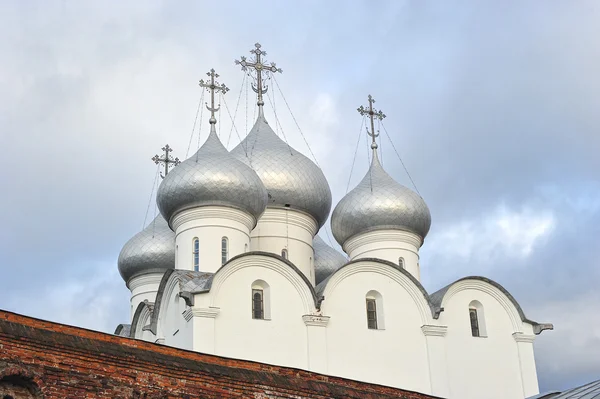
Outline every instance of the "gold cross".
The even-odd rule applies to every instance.
[[[267,92],[268,86],[263,83],[263,79],[267,79],[270,73],[275,73],[277,72],[282,73],[282,69],[277,67],[275,62],[269,63],[261,57],[268,55],[265,51],[261,50],[261,45],[257,42],[254,49],[249,52],[255,56],[252,60],[247,60],[245,56],[240,57],[241,61],[235,60],[235,65],[241,65],[242,71],[247,71],[248,69],[252,69],[256,71],[256,79],[257,83],[252,85],[253,90],[258,94],[258,99],[257,103],[260,107],[264,105],[263,97],[262,95]]]

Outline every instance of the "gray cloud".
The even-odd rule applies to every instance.
[[[468,3],[409,1],[333,3],[264,3],[257,14],[254,3],[202,4],[194,2],[17,2],[3,2],[0,24],[2,62],[0,68],[0,131],[5,145],[0,239],[0,306],[26,314],[107,331],[128,318],[128,293],[116,271],[116,257],[126,240],[141,229],[155,172],[149,158],[168,141],[182,158],[187,150],[200,93],[195,83],[213,66],[231,89],[225,101],[232,114],[242,93],[235,125],[241,136],[253,120],[253,106],[246,107],[242,75],[232,62],[259,41],[285,72],[277,80],[330,183],[335,201],[344,196],[361,121],[355,110],[371,92],[388,117],[384,124],[433,214],[432,230],[422,250],[424,284],[431,291],[467,274],[483,274],[499,281],[519,299],[529,317],[555,323],[556,331],[543,333],[536,342],[541,389],[562,388],[597,377],[600,326],[590,307],[597,299],[599,249],[594,245],[600,226],[599,175],[600,80],[599,9],[595,2]],[[308,155],[308,150],[275,85],[271,84],[278,117],[290,144]],[[383,166],[402,183],[411,185],[388,141],[382,131]],[[355,186],[367,169],[367,145],[364,133],[349,186]],[[233,147],[239,140],[226,112],[221,113],[221,136]],[[460,234],[470,237],[470,245],[463,245]],[[195,135],[191,147],[194,151],[199,140]]]

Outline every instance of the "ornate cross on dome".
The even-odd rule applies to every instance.
[[[378,111],[373,108],[373,105],[375,102],[371,95],[368,95],[369,106],[366,108],[361,105],[357,110],[361,115],[369,115],[371,127],[371,131],[367,130],[367,134],[372,137],[372,141],[371,148],[375,151],[377,148],[376,137],[378,137],[380,133],[375,133],[374,126],[374,120],[376,119],[383,120],[386,116],[382,111]]]
[[[161,149],[164,151],[164,155],[160,158],[159,155],[155,155],[152,159],[156,164],[163,164],[165,168],[164,171],[164,176],[162,172],[160,174],[161,178],[165,178],[169,171],[169,169],[181,163],[178,157],[174,158],[169,154],[174,150],[167,144]]]
[[[207,110],[211,111],[211,116],[209,121],[212,125],[216,124],[215,112],[217,112],[220,108],[220,103],[215,109],[215,93],[222,92],[224,95],[229,89],[224,84],[220,84],[214,80],[220,76],[212,68],[206,75],[210,77],[210,81],[205,82],[202,78],[199,82],[199,86],[207,89],[211,94],[211,104],[210,108],[206,103]]]
[[[247,60],[245,56],[241,56],[241,61],[235,60],[235,65],[241,65],[242,71],[247,71],[248,69],[252,69],[256,71],[256,85],[252,83],[252,88],[258,95],[257,105],[263,107],[264,103],[262,95],[267,92],[268,86],[263,83],[263,78],[267,78],[269,73],[273,73],[277,72],[282,73],[282,69],[276,67],[276,63],[273,62],[269,63],[261,57],[267,55],[266,51],[261,50],[261,45],[257,42],[254,49],[249,52],[255,56],[252,60]]]

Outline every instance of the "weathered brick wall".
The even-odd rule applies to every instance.
[[[39,320],[0,310],[0,383],[19,380],[30,384],[27,392],[33,392],[30,397],[50,399],[77,398],[137,398],[142,399],[243,398],[268,399],[299,398],[358,398],[362,399],[389,398],[422,399],[433,397],[417,393],[293,369],[196,353],[145,342]]]

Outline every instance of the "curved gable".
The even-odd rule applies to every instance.
[[[257,251],[244,253],[232,258],[220,268],[216,272],[212,278],[206,284],[204,290],[198,290],[191,293],[199,293],[209,291],[215,293],[210,301],[214,301],[221,286],[228,277],[236,271],[246,267],[259,266],[274,270],[286,278],[297,290],[304,302],[306,312],[309,313],[314,309],[319,309],[320,301],[313,286],[303,273],[290,261],[278,255],[272,253]],[[259,264],[255,261],[260,259]]]
[[[428,320],[432,318],[436,318],[440,310],[431,301],[428,293],[418,280],[407,271],[392,262],[376,258],[361,258],[347,263],[340,268],[317,286],[317,294],[325,301],[327,297],[345,277],[358,272],[368,271],[386,275],[394,280],[406,289],[420,309],[423,323],[427,324]]]
[[[490,279],[479,276],[469,276],[460,279],[433,293],[430,297],[433,304],[442,311],[446,302],[456,293],[466,289],[478,289],[490,294],[504,307],[511,318],[515,331],[519,331],[519,322],[528,323],[533,326],[533,330],[536,335],[540,334],[543,330],[553,330],[553,325],[549,323],[539,323],[529,319],[525,315],[520,305],[512,295],[500,284]]]

